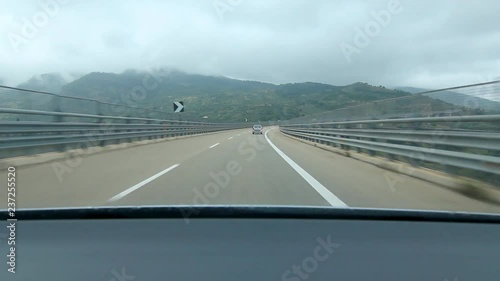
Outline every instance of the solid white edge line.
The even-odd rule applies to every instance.
[[[338,207],[348,207],[348,205],[346,204],[336,196],[318,181],[297,164],[271,142],[267,135],[272,129],[267,131],[266,131],[264,135],[269,144],[295,171],[315,189],[331,206]]]
[[[221,143],[217,143],[209,147],[210,149],[220,144]]]
[[[118,194],[108,200],[108,202],[113,202],[118,200],[124,197],[134,191],[140,188],[150,182],[154,180],[172,170],[179,166],[181,164],[176,164],[164,170],[145,180],[137,184]]]

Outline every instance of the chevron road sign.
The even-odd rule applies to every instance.
[[[184,105],[182,101],[178,101],[173,103],[174,111],[176,113],[180,112],[184,112]]]

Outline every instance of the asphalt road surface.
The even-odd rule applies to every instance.
[[[226,205],[286,205],[413,209],[500,213],[500,206],[474,199],[454,191],[414,178],[404,176],[392,187],[389,181],[395,174],[370,164],[325,151],[284,136],[275,128],[264,128],[265,135],[252,135],[251,129],[236,130],[105,152],[92,155],[85,155],[43,164],[18,167],[16,176],[17,186],[16,208],[101,206],[221,204]],[[0,178],[4,187],[0,191],[0,208],[7,208],[7,171],[0,171]]]

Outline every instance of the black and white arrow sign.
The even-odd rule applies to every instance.
[[[175,114],[176,113],[180,112],[184,112],[184,106],[182,101],[178,101],[180,102],[174,102],[173,105]]]

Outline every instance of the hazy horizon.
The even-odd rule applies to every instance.
[[[163,65],[194,74],[221,76],[276,84],[314,82],[336,85],[348,85],[359,81],[389,87],[412,87],[432,89],[490,81],[500,78],[499,34],[500,19],[496,12],[500,7],[499,1],[483,1],[480,6],[472,2],[391,0],[361,1],[296,0],[287,2],[272,0],[156,1],[112,0],[108,1],[31,0],[19,2],[3,1],[4,8],[0,12],[0,60],[2,64],[0,79],[3,83],[14,86],[42,73],[60,73],[66,77],[71,73],[109,72],[120,73],[128,69],[143,69]]]

